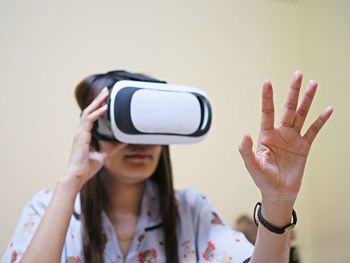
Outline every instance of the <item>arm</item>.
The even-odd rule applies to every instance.
[[[20,262],[60,262],[63,247],[73,209],[75,199],[83,184],[94,175],[102,168],[104,160],[104,153],[97,152],[90,148],[91,132],[93,124],[99,117],[105,113],[107,109],[106,105],[101,106],[106,100],[108,96],[108,90],[104,89],[87,108],[83,111],[77,133],[74,138],[72,149],[66,172],[64,176],[58,182],[51,201],[34,235]]]
[[[25,251],[20,262],[60,262],[63,246],[71,216],[73,211],[73,207],[76,195],[75,191],[72,191],[70,183],[61,181],[57,185],[55,191],[48,207],[33,237]]]
[[[253,143],[252,139],[248,134],[244,137],[239,149],[248,171],[261,193],[262,199],[262,215],[269,223],[277,227],[282,227],[291,222],[292,210],[300,188],[307,159],[311,146],[317,134],[330,117],[333,111],[332,107],[327,107],[311,125],[304,135],[300,134],[302,128],[317,89],[317,81],[310,81],[305,94],[300,104],[297,108],[300,89],[303,76],[301,72],[296,72],[293,77],[281,122],[278,128],[274,127],[274,108],[272,86],[270,82],[266,81],[263,86],[262,95],[262,112],[260,132],[256,153],[252,150]],[[280,235],[273,233],[266,229],[263,225],[259,224],[255,249],[252,258],[250,262],[266,262],[270,263],[275,262],[288,262],[289,252],[289,233],[285,233]]]

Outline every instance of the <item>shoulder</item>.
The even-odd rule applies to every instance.
[[[39,216],[43,216],[47,208],[48,207],[53,195],[53,191],[49,189],[43,189],[34,194],[27,204],[26,207],[26,208],[30,210],[34,210]]]
[[[212,211],[212,206],[210,202],[206,196],[204,194],[197,190],[193,189],[186,189],[182,190],[177,190],[176,193],[176,198],[178,209],[180,213],[189,213],[193,215],[197,214],[198,215],[204,211]]]
[[[248,262],[246,261],[251,255],[254,247],[248,242],[243,234],[234,230],[227,224],[225,222],[215,210],[211,203],[205,195],[198,191],[193,189],[185,189],[187,190],[176,191],[176,197],[178,204],[178,209],[181,225],[179,232],[179,238],[181,246],[185,249],[187,244],[192,242],[194,249],[198,254],[200,261],[221,262]],[[186,250],[182,253],[185,254]]]
[[[176,195],[176,199],[180,204],[189,205],[197,205],[199,204],[207,201],[207,197],[202,193],[199,191],[195,189],[185,189],[181,190],[177,190],[175,191]]]
[[[37,215],[41,217],[44,215],[53,197],[54,193],[54,191],[50,189],[46,188],[39,191],[33,195],[31,199],[27,203],[24,209],[24,213],[28,212],[33,213],[33,212]],[[78,194],[75,201],[74,206],[74,216],[79,218],[81,209],[80,206],[80,194]]]

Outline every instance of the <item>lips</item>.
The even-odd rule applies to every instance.
[[[125,156],[126,159],[152,159],[152,155],[147,153],[141,152],[137,152],[133,153],[127,154]]]

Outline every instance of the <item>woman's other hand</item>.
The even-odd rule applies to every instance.
[[[294,75],[291,83],[282,119],[278,128],[274,127],[274,113],[273,92],[271,82],[267,81],[263,84],[262,93],[262,111],[260,133],[256,153],[252,150],[253,143],[252,139],[249,135],[245,135],[239,149],[246,166],[251,176],[261,192],[263,205],[265,205],[265,212],[268,207],[275,208],[285,207],[290,212],[293,206],[300,188],[307,159],[311,146],[318,133],[334,111],[332,107],[327,107],[312,124],[303,136],[301,130],[303,126],[317,88],[317,82],[312,79],[309,83],[300,105],[298,107],[298,100],[303,76],[301,72],[297,71]]]

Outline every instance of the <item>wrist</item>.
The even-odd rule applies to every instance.
[[[76,178],[68,176],[64,176],[60,178],[56,185],[56,192],[61,192],[65,194],[68,197],[75,199],[81,188],[81,181]]]
[[[77,195],[79,191],[77,187],[71,182],[66,178],[61,178],[56,184],[52,199],[50,203],[50,207],[54,207],[55,212],[53,213],[60,213],[68,215],[70,215],[73,213],[74,205]]]
[[[277,227],[282,227],[286,225],[291,222],[291,220],[293,209],[295,203],[295,199],[283,198],[279,198],[277,199],[264,196],[262,196],[262,214],[265,219],[270,223],[276,226]]]
[[[262,214],[262,206],[261,202],[258,202],[255,207],[253,217],[254,215],[254,220],[257,226],[262,225],[268,230],[273,233],[278,234],[284,234],[288,232],[294,228],[297,223],[297,215],[294,209],[292,211],[291,221],[282,226],[277,226],[273,224],[266,220]]]

